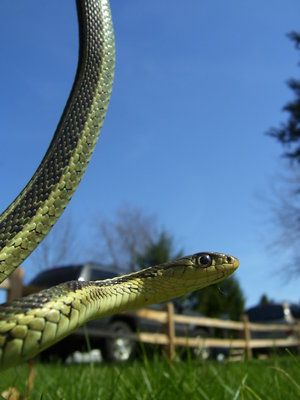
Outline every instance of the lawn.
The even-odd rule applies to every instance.
[[[120,365],[97,364],[85,365],[40,364],[34,366],[35,375],[34,386],[28,399],[73,399],[99,399],[104,400],[145,399],[162,400],[201,399],[211,400],[216,399],[300,399],[300,358],[292,356],[278,357],[267,360],[255,360],[247,362],[197,362],[192,360],[178,361],[172,363],[157,357]],[[0,394],[9,387],[16,387],[22,394],[26,393],[26,384],[28,373],[28,364],[17,368],[6,371],[1,374],[0,385]]]

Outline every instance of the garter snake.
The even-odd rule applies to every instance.
[[[106,112],[111,94],[114,72],[114,36],[108,0],[76,0],[79,25],[79,54],[77,71],[72,89],[51,143],[39,167],[27,185],[0,217],[0,282],[7,278],[34,249],[47,234],[66,206],[76,188],[87,165],[98,137]],[[124,310],[167,300],[220,281],[230,275],[238,266],[237,259],[222,253],[200,253],[109,280],[90,282],[68,282],[0,306],[0,368],[4,369],[17,364],[31,357],[62,338],[88,320]]]

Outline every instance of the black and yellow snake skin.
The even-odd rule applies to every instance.
[[[49,231],[63,211],[77,186],[88,163],[97,140],[106,112],[111,93],[114,71],[114,38],[108,1],[78,0],[77,5],[79,24],[80,49],[77,72],[71,93],[51,143],[39,167],[30,181],[21,193],[0,217],[0,283],[4,280],[33,250]]]
[[[20,194],[0,217],[0,282],[7,278],[33,250],[48,232],[63,211],[77,186],[86,167],[98,137],[106,112],[111,93],[114,71],[114,38],[110,10],[108,0],[77,0],[80,39],[78,68],[72,90],[55,133],[48,150],[35,174]],[[0,306],[0,369],[6,369],[32,357],[44,349],[67,335],[82,324],[92,319],[154,303],[162,302],[220,281],[235,271],[239,264],[235,257],[218,253],[202,252],[171,262],[105,281],[83,282],[76,281],[64,283],[54,287]]]

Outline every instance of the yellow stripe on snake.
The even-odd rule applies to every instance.
[[[79,58],[77,70],[72,90],[51,143],[40,165],[32,178],[20,194],[3,213],[0,218],[0,282],[7,278],[34,249],[47,234],[66,206],[76,188],[87,165],[98,137],[106,112],[111,94],[114,71],[114,36],[108,0],[77,0],[77,7],[79,26]],[[0,306],[0,369],[6,369],[30,358],[64,337],[82,324],[90,320],[118,312],[168,300],[220,281],[229,276],[240,265],[235,257],[217,253],[202,252],[173,261],[109,280],[89,282],[71,281]]]

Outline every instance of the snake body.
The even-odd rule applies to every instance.
[[[25,188],[0,217],[0,283],[4,280],[33,250],[49,231],[66,206],[78,184],[90,158],[106,113],[111,93],[114,71],[114,38],[110,10],[108,0],[77,0],[77,6],[79,25],[79,58],[77,70],[72,90],[51,143],[39,167]],[[238,266],[238,259],[219,253],[198,253],[172,262],[145,269],[138,272],[109,280],[90,282],[71,281],[0,306],[0,369],[11,367],[33,356],[62,338],[87,321],[117,312],[167,300],[220,281],[230,275]]]
[[[0,305],[0,370],[15,365],[26,359],[30,358],[64,337],[82,324],[90,320],[126,310],[133,309],[153,303],[166,301],[172,297],[178,297],[190,291],[195,290],[220,281],[229,276],[238,266],[238,261],[234,257],[216,253],[199,253],[173,261],[109,280],[87,282],[77,281],[67,282],[15,301],[10,304]]]
[[[103,121],[111,94],[114,71],[114,38],[109,5],[107,1],[86,0],[77,0],[77,5],[79,24],[79,61],[75,79],[71,93],[51,143],[39,167],[30,181],[21,193],[0,217],[0,283],[4,280],[33,250],[44,237],[62,213],[78,184],[90,158],[98,137],[99,131]]]

